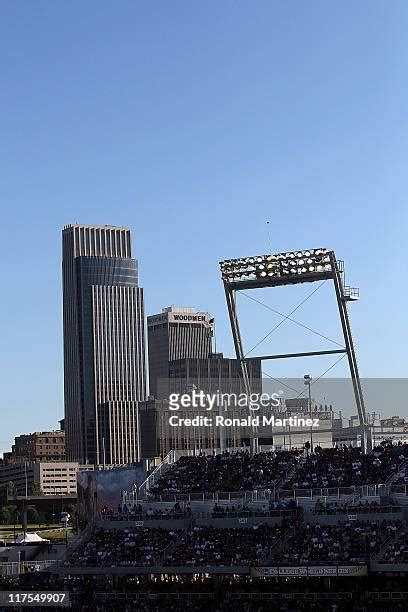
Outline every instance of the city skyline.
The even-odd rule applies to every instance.
[[[160,6],[124,1],[119,10],[112,6],[47,4],[47,8],[26,4],[23,19],[17,2],[1,8],[0,43],[4,60],[1,121],[2,280],[1,321],[2,420],[0,430],[0,452],[10,448],[15,433],[46,429],[63,416],[63,378],[60,246],[60,229],[68,223],[113,223],[132,228],[134,256],[140,261],[146,314],[156,313],[169,304],[180,304],[211,312],[217,323],[217,349],[235,357],[218,262],[227,258],[324,246],[346,260],[347,281],[361,289],[360,303],[349,307],[361,377],[405,377],[408,334],[403,307],[408,293],[401,274],[408,220],[406,201],[406,36],[408,5],[398,0],[390,8],[378,1],[353,4],[352,9],[321,3],[294,6],[261,1],[257,6],[210,3],[205,6]],[[245,344],[249,350],[283,319],[242,295],[239,305]],[[331,299],[324,286],[293,315],[307,325],[339,341],[330,319]],[[266,351],[319,350],[324,343],[286,321],[261,347]],[[307,372],[317,379],[335,360],[269,365],[264,370],[274,377],[302,377]],[[307,289],[265,296],[265,303],[285,315],[308,296]],[[327,376],[340,377],[347,373],[342,361]],[[384,406],[381,414],[391,416],[395,409]]]
[[[149,328],[149,319],[154,319],[163,316],[163,313],[168,313],[172,311],[189,311],[193,312],[193,311],[197,314],[204,314],[207,320],[211,315],[207,312],[203,312],[193,307],[183,307],[171,306],[169,307],[162,307],[160,314],[150,314],[146,313],[144,316],[144,320],[146,324],[146,330],[150,329]],[[102,225],[82,224],[77,223],[73,224],[69,224],[65,225],[63,229],[63,233],[70,228],[89,228],[122,232],[127,232],[131,236],[131,229],[124,226],[115,225],[111,224]],[[391,409],[386,412],[384,410],[381,414],[382,418],[389,418],[392,414],[396,414],[394,409]],[[124,247],[124,255],[127,248],[129,256],[131,256],[132,249],[131,246],[131,241],[130,236],[126,247]],[[347,414],[350,416],[355,412],[353,403],[350,407],[349,412],[343,410],[343,414]],[[138,263],[135,259],[136,264],[135,269],[135,274],[136,282],[138,282],[139,271],[138,268]],[[10,435],[13,437],[23,432],[13,430]],[[78,456],[81,463],[82,459],[84,463],[90,458],[88,457]],[[6,444],[3,449],[0,446],[0,453],[8,451]],[[63,407],[61,413],[58,413],[57,418],[60,418],[64,416],[64,412]],[[268,382],[272,382],[267,373],[264,375],[266,376],[265,380]],[[337,399],[340,397],[338,393],[334,393],[333,397]],[[147,335],[144,341],[147,349],[148,344]],[[235,356],[234,351],[232,350],[231,354],[228,356],[234,358]],[[374,407],[374,411],[379,409],[377,403]],[[370,389],[371,402],[373,402],[373,398],[374,400]],[[72,455],[70,460],[76,460],[74,455]],[[96,274],[100,276],[101,272],[99,269]],[[99,244],[100,248],[103,244],[101,240],[98,244]],[[101,449],[98,450],[98,455],[101,456]],[[145,358],[148,363],[148,353]],[[81,245],[85,248],[85,242]],[[89,251],[88,255],[92,255],[91,251]],[[400,396],[397,391],[397,397],[401,397]],[[137,436],[135,434],[135,441],[137,440]],[[288,382],[292,381],[288,377]],[[208,340],[212,345],[211,339]],[[221,351],[222,351],[222,347],[219,347]],[[404,416],[403,412],[401,416]],[[136,424],[135,426],[135,432],[136,430]],[[262,371],[265,372],[264,368]],[[95,241],[95,246],[97,243]],[[106,246],[108,244],[106,241]],[[33,432],[35,429],[33,427]],[[120,244],[118,241],[118,245]],[[99,255],[102,253],[98,253]],[[228,329],[228,323],[227,326]]]

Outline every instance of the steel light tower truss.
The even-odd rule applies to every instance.
[[[341,349],[272,355],[265,355],[250,358],[265,360],[346,353],[347,355],[364,448],[371,448],[371,431],[368,423],[347,308],[347,302],[359,299],[359,290],[345,285],[344,263],[336,258],[334,251],[322,248],[226,260],[219,263],[225,291],[236,355],[241,364],[245,392],[249,395],[251,391],[246,357],[245,357],[238,319],[236,303],[236,291],[315,282],[329,279],[333,280],[344,340],[345,348]],[[253,430],[252,452],[258,452],[258,438],[257,431]]]

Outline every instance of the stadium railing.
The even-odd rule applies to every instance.
[[[332,516],[351,515],[358,514],[360,518],[366,518],[359,515],[367,515],[367,517],[375,517],[375,515],[392,514],[401,514],[403,509],[399,506],[388,505],[380,506],[382,505],[369,507],[348,505],[349,506],[342,507],[324,508],[309,510],[309,512],[317,516]],[[377,518],[383,518],[382,516]],[[392,518],[398,518],[397,516]]]
[[[37,561],[26,561],[0,562],[0,576],[9,576],[43,571],[48,569],[52,566],[54,566],[59,562],[56,560],[49,560]]]
[[[167,469],[177,460],[175,451],[171,450],[166,456],[163,460],[153,471],[140,486],[139,489],[131,492],[129,492],[129,496],[134,502],[147,496],[149,490]]]
[[[190,517],[186,517],[178,519],[173,519],[169,518],[146,520],[146,516],[142,516],[141,518],[137,518],[127,516],[121,520],[113,520],[106,518],[97,522],[98,527],[101,527],[105,529],[125,529],[135,527],[141,527],[149,529],[160,528],[171,530],[187,529],[191,521]]]
[[[270,593],[254,592],[238,592],[236,593],[226,593],[225,598],[231,600],[245,598],[243,599],[262,600],[279,600],[283,601],[288,600],[294,600],[313,601],[317,599],[320,600],[331,600],[335,599],[340,600],[348,600],[352,599],[352,592],[300,592],[286,593],[274,592]]]
[[[281,601],[290,600],[301,600],[305,601],[322,600],[352,600],[353,594],[349,592],[308,592],[278,593],[280,592],[263,593],[239,591],[235,593],[225,593],[220,597],[229,600],[239,600],[243,599],[254,600],[277,600]],[[150,593],[148,592],[140,593],[102,592],[95,592],[94,599],[103,601],[138,600],[173,599],[172,600],[206,599],[217,599],[221,596],[213,592],[166,592]]]
[[[406,573],[408,570],[408,563],[388,563],[384,561],[372,561],[370,564],[370,571],[376,572],[380,572],[384,573],[389,572],[393,573],[402,572]],[[406,594],[408,599],[408,591]]]
[[[295,499],[300,498],[312,499],[317,498],[340,498],[349,496],[370,497],[378,497],[387,493],[387,487],[383,484],[378,484],[374,485],[364,485],[344,487],[306,488],[308,489],[298,488],[283,490],[278,491],[278,498],[291,498]]]
[[[384,600],[382,601],[397,600],[395,601],[408,599],[408,591],[398,591],[400,592],[394,591],[390,592],[390,591],[370,591],[365,593],[366,599],[375,600]]]
[[[243,491],[229,492],[215,492],[179,493],[170,493],[155,495],[154,498],[149,499],[150,502],[156,501],[159,502],[203,502],[201,503],[210,502],[214,503],[225,502],[231,503],[235,501],[239,501],[242,503],[248,503],[260,501],[264,502],[268,502],[275,499],[275,491],[271,489],[264,490]]]
[[[111,601],[129,600],[133,601],[151,599],[149,600],[164,599],[187,600],[194,598],[195,599],[216,599],[216,593],[204,592],[174,592],[164,593],[160,592],[156,593],[151,593],[147,592],[143,593],[135,593],[129,592],[125,593],[115,592],[95,592],[94,599],[110,602]]]
[[[390,488],[390,492],[394,494],[399,494],[405,496],[407,496],[408,494],[408,485],[391,485]]]

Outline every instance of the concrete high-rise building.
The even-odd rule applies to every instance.
[[[169,362],[186,358],[206,359],[212,354],[211,319],[209,312],[198,312],[195,308],[176,307],[163,308],[162,313],[147,317],[149,357],[149,372],[150,394],[156,398],[165,399],[168,394]]]
[[[130,230],[113,226],[75,225],[67,225],[63,230],[63,302],[65,427],[67,460],[84,463],[120,465],[132,463],[139,459],[137,436],[137,402],[145,399],[146,389],[144,301],[142,289],[138,287],[138,264],[132,256]]]

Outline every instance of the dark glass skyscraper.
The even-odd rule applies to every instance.
[[[107,226],[69,225],[63,229],[63,304],[65,428],[68,459],[97,464],[127,464],[139,460],[137,431],[138,427],[137,402],[146,398],[145,335],[143,289],[138,287],[138,262],[132,258],[130,229]]]

